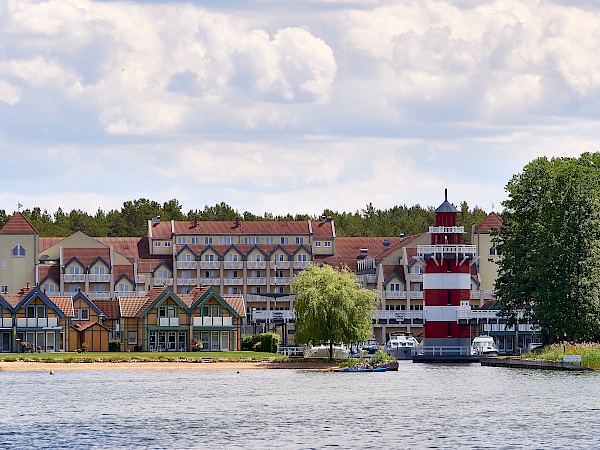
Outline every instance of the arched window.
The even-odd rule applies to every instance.
[[[24,247],[20,244],[17,244],[12,250],[12,256],[15,257],[25,257],[26,255],[26,251]]]
[[[497,248],[494,244],[489,250],[489,255],[492,256],[498,256]]]

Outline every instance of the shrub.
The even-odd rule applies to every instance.
[[[370,360],[370,364],[373,366],[386,361],[393,361],[396,359],[380,349],[378,349],[374,355]]]
[[[242,350],[250,350],[259,352],[260,351],[264,352],[277,353],[278,348],[280,341],[280,336],[276,333],[263,333],[259,334],[247,336],[242,339]]]
[[[110,352],[116,352],[120,351],[120,347],[121,343],[119,339],[115,339],[113,340],[109,340],[108,344],[108,348]]]

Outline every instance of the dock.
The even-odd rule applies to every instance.
[[[577,364],[567,363],[560,361],[555,362],[551,361],[527,359],[495,357],[480,358],[480,362],[482,366],[515,368],[532,369],[546,370],[565,371],[591,371],[591,368]]]

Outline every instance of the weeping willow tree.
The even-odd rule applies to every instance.
[[[295,341],[299,343],[329,344],[329,360],[333,360],[333,343],[347,343],[367,340],[372,334],[372,321],[371,314],[375,311],[380,299],[375,291],[365,289],[357,284],[355,274],[346,268],[342,269],[335,269],[327,264],[323,266],[310,266],[295,277],[291,284],[295,297],[294,309],[296,314],[296,322]]]

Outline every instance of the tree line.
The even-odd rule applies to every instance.
[[[429,227],[435,224],[435,207],[409,206],[395,206],[388,209],[377,209],[370,202],[364,209],[351,213],[325,209],[321,215],[299,214],[274,215],[266,212],[262,215],[257,215],[247,211],[240,214],[231,206],[223,202],[210,206],[206,205],[203,209],[193,209],[184,214],[181,204],[175,199],[163,203],[141,198],[136,200],[124,202],[120,210],[114,209],[107,212],[100,209],[93,215],[81,210],[73,210],[66,212],[59,208],[52,214],[38,207],[22,211],[42,237],[65,237],[80,231],[90,236],[101,237],[141,237],[147,235],[147,220],[159,216],[161,220],[190,221],[235,221],[236,217],[243,221],[296,221],[319,220],[323,217],[331,217],[335,223],[336,235],[349,237],[406,236],[427,232]],[[459,225],[464,226],[466,232],[465,237],[468,241],[472,225],[478,225],[486,216],[486,212],[477,206],[471,209],[465,201],[457,207],[459,211],[458,219]],[[0,228],[10,217],[4,210],[0,210]]]

